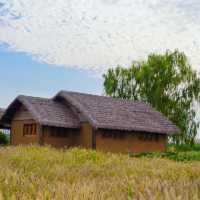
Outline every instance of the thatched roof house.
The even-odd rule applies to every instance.
[[[13,125],[12,132],[13,144],[24,143],[28,143],[24,134],[24,125],[29,124],[31,125],[36,124],[38,128],[35,134],[34,140],[27,140],[31,142],[39,141],[39,143],[49,143],[56,146],[80,146],[112,151],[117,151],[121,152],[128,151],[140,151],[140,147],[136,147],[141,145],[141,151],[149,151],[144,146],[150,142],[150,150],[163,150],[167,135],[179,133],[179,129],[163,115],[155,110],[149,105],[145,103],[94,95],[73,92],[61,91],[54,97],[50,99],[25,96],[18,96],[6,110],[1,120],[1,123]],[[63,139],[66,133],[70,131],[69,135],[73,135],[72,138],[68,137],[68,140]],[[20,134],[20,130],[15,130],[17,126],[21,128],[21,137],[17,136],[15,140],[15,135]],[[59,137],[58,131],[62,132],[63,138]],[[160,136],[162,144],[156,141]]]

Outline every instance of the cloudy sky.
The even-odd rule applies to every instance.
[[[104,0],[23,0],[0,0],[0,41],[9,45],[9,50],[16,52],[24,52],[38,60],[53,65],[60,65],[62,66],[101,72],[110,66],[116,66],[116,64],[130,65],[132,60],[141,59],[151,52],[162,52],[168,49],[174,49],[178,48],[184,51],[189,57],[194,67],[197,69],[200,63],[200,58],[199,54],[200,50],[200,0]]]
[[[0,73],[1,75],[0,82],[1,97],[0,106],[5,107],[18,93],[40,96],[51,96],[60,89],[63,89],[102,94],[102,83],[101,74],[109,67],[113,67],[119,64],[128,67],[133,60],[145,59],[148,54],[152,52],[163,52],[167,49],[173,50],[178,49],[185,52],[189,59],[194,69],[200,70],[200,0],[55,0],[0,0]]]

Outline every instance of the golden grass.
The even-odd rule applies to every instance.
[[[186,163],[171,161],[166,159],[150,158],[130,158],[126,155],[108,154],[88,150],[74,149],[64,151],[58,150],[48,147],[39,147],[35,146],[25,147],[20,146],[18,147],[6,147],[0,149],[0,199],[17,199],[21,200],[38,199],[46,200],[50,199],[57,200],[108,200],[116,199],[123,200],[139,199],[156,200],[176,200],[174,199],[187,200],[200,199],[200,162],[190,162]]]

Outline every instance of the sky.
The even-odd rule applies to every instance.
[[[93,71],[93,73],[97,71],[101,73],[111,66],[115,66],[118,64],[128,66],[133,60],[144,59],[150,52],[163,52],[167,49],[173,50],[177,48],[185,52],[190,59],[192,65],[197,69],[200,63],[200,58],[198,54],[200,51],[200,39],[199,35],[200,31],[200,0],[90,0],[25,0],[0,0],[0,41],[9,45],[9,50],[16,52],[24,52],[40,61],[53,65],[58,65]]]
[[[178,49],[185,52],[192,66],[195,70],[200,71],[200,0],[81,0],[0,0],[0,89],[1,93],[0,98],[0,107],[5,107],[19,94],[24,94],[36,96],[51,97],[60,90],[68,90],[99,94],[103,94],[102,75],[108,68],[120,65],[127,67],[130,66],[132,61],[137,60],[145,59],[150,52],[162,53],[168,50],[172,50]]]
[[[0,45],[0,92],[1,90],[0,99],[0,107],[6,108],[19,94],[30,95],[44,97],[52,97],[60,90],[65,90],[76,91],[95,94],[103,94],[102,85],[102,78],[98,76],[98,77],[92,75],[87,71],[79,69],[67,68],[59,66],[50,66],[45,63],[40,63],[23,53],[7,52],[7,47],[4,45]]]

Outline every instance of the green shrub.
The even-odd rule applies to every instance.
[[[186,144],[178,145],[172,145],[172,144],[168,146],[168,151],[176,151],[180,152],[191,151],[200,151],[200,144],[196,144],[190,145]]]
[[[7,136],[5,135],[7,134],[5,134],[0,131],[0,145],[7,145],[9,142],[9,140]]]
[[[180,152],[182,151],[173,152],[167,151],[169,152],[155,153],[146,153],[132,154],[130,155],[131,157],[144,158],[144,157],[149,158],[166,158],[171,160],[180,161],[200,161],[200,151],[190,151]]]

